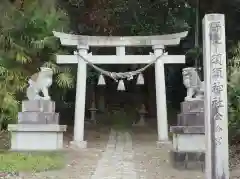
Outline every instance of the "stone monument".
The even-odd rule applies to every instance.
[[[187,89],[187,95],[184,100],[181,104],[181,112],[178,116],[177,122],[177,126],[171,126],[170,130],[173,134],[173,148],[171,152],[171,158],[175,168],[179,168],[184,167],[185,169],[190,168],[197,168],[202,167],[200,168],[204,169],[205,148],[204,117],[204,83],[205,82],[201,81],[195,68],[191,67],[182,69],[183,81],[184,84]]]
[[[132,125],[138,127],[142,127],[146,126],[145,117],[147,113],[146,109],[144,104],[142,104],[140,109],[138,111],[140,119]]]
[[[29,86],[26,93],[29,100],[22,101],[22,112],[18,112],[18,124],[12,124],[8,125],[8,129],[11,133],[11,150],[17,151],[46,150],[58,150],[63,148],[63,134],[66,130],[66,125],[59,125],[59,113],[55,113],[55,102],[50,100],[51,98],[48,93],[48,89],[52,84],[52,78],[53,74],[52,69],[48,68],[42,67],[40,72],[33,74],[29,80]],[[38,93],[42,92],[43,96]]]
[[[226,44],[225,21],[225,14],[205,14],[203,21],[203,59],[205,87],[205,117],[206,159],[206,167],[205,178],[209,179],[215,178],[228,179],[233,177],[229,177],[229,155],[228,116],[227,81],[227,61]]]
[[[200,79],[196,70],[196,68],[190,67],[186,68],[185,67],[182,71],[183,81],[184,84],[187,89],[187,96],[185,97],[185,101],[189,101],[202,100],[204,99],[204,82],[200,80]]]

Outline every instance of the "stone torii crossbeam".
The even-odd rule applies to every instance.
[[[179,45],[181,39],[187,36],[187,32],[173,34],[152,36],[126,36],[120,37],[114,36],[110,37],[106,36],[86,36],[69,34],[53,31],[54,35],[60,39],[62,45],[69,46],[73,46],[77,47],[79,54],[94,64],[148,64],[162,54],[165,46]],[[74,136],[71,144],[80,148],[85,148],[87,143],[84,140],[84,126],[85,108],[86,86],[87,63],[76,55],[57,55],[57,64],[78,64],[76,91],[75,117],[74,122]],[[158,134],[158,143],[160,143],[168,141],[168,128],[167,115],[166,94],[165,81],[164,64],[178,64],[185,63],[185,55],[168,55],[166,52],[155,64],[155,73],[157,118]],[[155,53],[151,53],[148,55],[125,55],[125,46],[151,46]],[[90,46],[95,47],[116,47],[116,55],[93,55],[88,52]]]

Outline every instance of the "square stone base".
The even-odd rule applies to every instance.
[[[63,134],[66,130],[66,126],[64,125],[50,125],[19,124],[15,124],[13,125],[9,125],[8,128],[11,134],[11,150],[16,151],[43,151],[62,150],[63,148]]]
[[[181,102],[181,112],[185,113],[188,112],[193,111],[191,110],[203,111],[204,109],[204,100],[195,100],[193,101],[187,101]]]
[[[87,141],[72,141],[71,140],[70,145],[69,147],[73,149],[83,149],[87,148]]]
[[[55,111],[55,102],[50,100],[26,100],[22,101],[22,112],[45,112],[54,113]]]
[[[18,115],[18,124],[57,124],[55,125],[59,124],[59,113],[51,112],[19,112]]]
[[[187,170],[185,169],[192,170],[200,170],[204,171],[205,169],[205,153],[203,152],[181,152],[172,150],[170,153],[170,158],[174,168],[178,169]]]
[[[205,135],[203,134],[189,134],[191,133],[183,134],[179,134],[173,133],[173,149],[177,151],[196,152],[194,151],[199,152],[205,151]]]

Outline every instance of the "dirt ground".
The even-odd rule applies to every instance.
[[[138,174],[139,178],[146,179],[192,179],[203,178],[204,174],[200,171],[177,170],[173,168],[169,160],[169,154],[171,147],[171,145],[164,145],[160,148],[156,148],[156,146],[157,136],[155,131],[148,129],[143,130],[135,129],[137,130],[133,130],[133,145],[135,156],[134,161],[135,159],[135,166],[138,171]]]
[[[136,175],[136,179],[197,179],[195,178],[203,179],[205,174],[200,171],[177,170],[173,168],[169,160],[169,153],[171,146],[167,145],[161,148],[156,148],[156,140],[157,138],[156,131],[151,129],[139,129],[136,128],[129,132],[131,136],[133,159]],[[72,136],[69,132],[65,137],[66,159],[66,167],[59,171],[49,171],[40,173],[36,173],[32,174],[22,173],[17,177],[11,177],[17,179],[68,179],[92,179],[92,177],[97,168],[98,162],[102,157],[109,138],[110,129],[106,128],[99,129],[93,128],[87,128],[85,134],[85,136],[88,143],[88,148],[86,149],[73,150],[68,147],[68,141],[70,141]],[[235,163],[233,169],[231,173],[231,179],[235,179],[240,178],[240,171],[238,165],[238,159],[235,158],[231,159],[231,163]],[[125,177],[120,178],[125,179]]]

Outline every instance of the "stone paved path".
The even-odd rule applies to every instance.
[[[117,132],[112,130],[110,134],[109,140],[105,151],[102,157],[99,161],[95,172],[91,178],[92,179],[136,179],[136,175],[133,157],[134,156],[132,148],[132,140],[130,134],[127,132]]]

